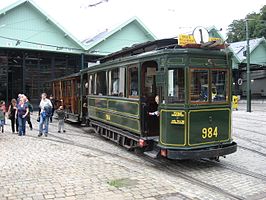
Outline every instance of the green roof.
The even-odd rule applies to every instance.
[[[9,48],[26,49],[48,51],[70,53],[84,53],[85,51],[83,44],[61,26],[40,8],[31,0],[21,0],[5,8],[0,11],[0,47],[5,48]]]
[[[21,0],[1,10],[0,11],[0,48],[21,49],[25,49],[43,51],[47,51],[78,54],[82,53],[98,55],[106,55],[120,50],[125,47],[129,47],[133,45],[149,41],[154,41],[156,38],[140,20],[136,17],[129,20],[113,30],[109,32],[105,32],[98,35],[93,38],[82,43],[67,31],[44,11],[40,8],[31,0]]]
[[[111,31],[106,31],[101,33],[90,39],[83,41],[83,44],[86,45],[86,50],[90,53],[92,53],[104,55],[118,51],[125,47],[129,47],[135,44],[143,43],[144,42],[157,40],[154,34],[141,22],[141,20],[136,17],[134,17],[119,26]]]

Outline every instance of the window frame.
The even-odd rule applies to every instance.
[[[210,104],[208,105],[224,104],[228,104],[230,100],[230,82],[230,78],[226,78],[231,76],[230,72],[228,68],[213,68],[195,67],[190,67],[188,71],[189,75],[188,74],[189,79],[188,100],[189,104],[196,105],[196,104],[198,105],[202,104],[203,105]],[[191,84],[192,78],[192,70],[206,70],[208,73],[208,101],[204,102],[205,101],[192,101],[191,98],[191,88],[192,82]],[[227,75],[225,78],[227,79],[225,81],[226,85],[226,96],[224,101],[212,101],[211,91],[212,87],[212,72],[215,71],[226,71]]]
[[[215,103],[227,103],[229,102],[230,90],[229,83],[230,79],[228,78],[232,75],[228,74],[230,73],[228,69],[218,68],[214,68],[216,69],[210,69],[210,83],[212,87],[212,74],[213,76],[212,72],[217,71],[221,71],[226,72],[225,79],[225,87],[226,91],[225,100],[223,101],[213,101],[212,97],[210,100],[212,104]]]
[[[96,87],[95,83],[96,79],[95,78],[95,73],[92,73],[88,74],[88,95],[95,95],[95,85]]]
[[[167,104],[184,104],[186,101],[186,69],[183,67],[174,66],[172,67],[168,67],[166,71],[167,80],[166,85],[167,83],[167,87],[165,93],[166,91],[166,99]],[[183,86],[184,96],[182,101],[176,102],[171,102],[168,100],[172,97],[170,96],[169,95],[169,71],[172,70],[178,70],[181,69],[183,70]],[[175,97],[174,95],[173,97]]]
[[[139,77],[139,66],[136,64],[134,64],[127,67],[127,88],[126,86],[127,96],[128,98],[139,99],[140,97],[140,92]],[[131,68],[136,68],[137,70],[137,86],[138,84],[137,95],[135,96],[131,95],[131,89],[130,85],[131,87],[131,82],[130,69],[133,69]]]
[[[126,71],[126,67],[124,66],[119,66],[108,70],[107,73],[108,84],[107,85],[107,95],[110,96],[115,97],[126,97],[126,76],[127,72]],[[112,74],[114,70],[117,70],[118,72],[118,77],[117,79],[119,80],[118,89],[118,94],[116,95],[112,94],[113,86],[112,79],[113,81],[112,76]],[[121,87],[120,89],[121,83],[121,78],[120,80],[121,76],[120,78],[121,73],[124,73],[123,74],[124,80],[122,80],[123,82],[123,90],[122,94],[124,94],[121,96],[120,93]],[[122,69],[122,72],[121,71]]]
[[[99,71],[95,72],[95,86],[94,95],[100,96],[106,96],[108,95],[108,70],[101,70],[103,71]],[[98,91],[97,82],[97,78],[100,73],[104,73],[105,75],[105,94],[102,94],[100,95],[100,92]]]

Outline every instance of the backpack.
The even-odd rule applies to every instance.
[[[29,112],[33,113],[31,112],[33,112],[33,108],[32,104],[28,103]]]
[[[52,107],[50,106],[45,106],[44,109],[45,113],[47,117],[51,117],[52,115]]]

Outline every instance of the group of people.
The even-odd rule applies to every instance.
[[[33,129],[30,117],[30,113],[34,112],[33,111],[33,108],[27,97],[23,94],[19,94],[17,99],[12,99],[7,111],[5,102],[3,101],[0,102],[0,119],[1,131],[3,134],[4,130],[4,125],[6,124],[5,117],[7,112],[7,117],[11,120],[11,125],[12,133],[15,133],[15,131],[21,136],[25,135],[25,126],[27,121],[31,130]]]
[[[26,95],[22,94],[19,94],[17,99],[12,99],[10,105],[8,106],[8,110],[6,110],[6,105],[4,101],[0,101],[0,124],[1,132],[4,133],[4,125],[6,124],[5,119],[6,115],[11,121],[11,128],[13,133],[17,132],[19,136],[24,136],[26,133],[26,123],[27,121],[31,130],[33,129],[30,116],[33,111],[33,107]],[[49,100],[46,93],[41,94],[41,100],[39,105],[39,109],[37,121],[39,122],[38,137],[43,135],[48,136],[48,130],[49,122],[53,122],[52,121],[55,105],[55,104],[52,94]],[[56,110],[58,117],[58,132],[65,131],[64,127],[65,113],[62,105]]]

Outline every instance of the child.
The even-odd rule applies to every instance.
[[[2,134],[4,131],[5,117],[5,112],[2,106],[3,104],[3,102],[1,102],[0,105],[0,126]]]
[[[56,110],[56,112],[58,116],[58,133],[61,133],[61,129],[64,131],[62,132],[66,132],[64,128],[65,113],[64,109],[63,111],[63,106],[60,106],[58,110]]]
[[[1,108],[4,114],[4,116],[5,116],[6,112],[6,106],[5,101],[1,101],[0,106],[1,104]],[[4,118],[3,121],[4,119],[4,126],[6,124],[5,121],[5,117]]]

